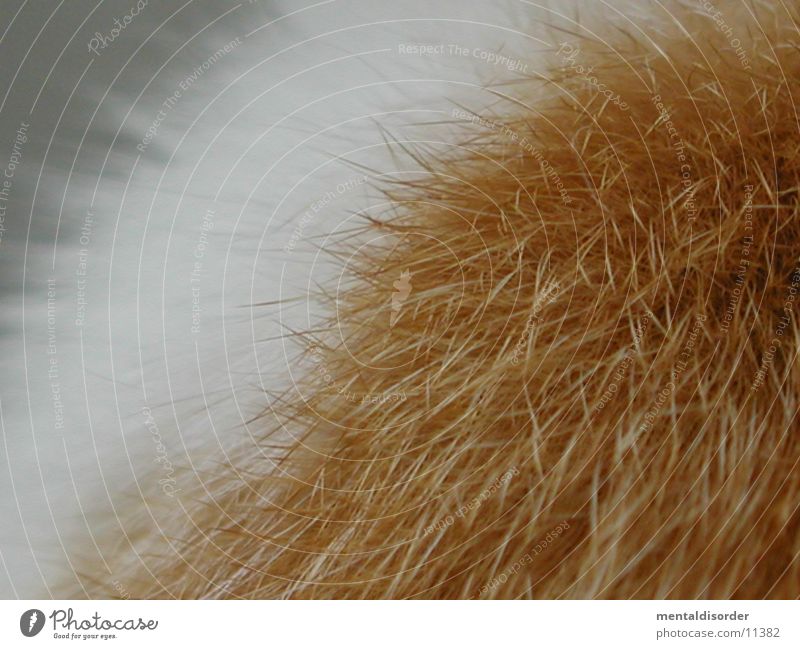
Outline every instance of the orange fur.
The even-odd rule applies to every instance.
[[[800,441],[796,419],[800,381],[796,290],[800,275],[800,225],[798,211],[800,61],[796,14],[782,6],[739,15],[743,47],[751,54],[746,67],[707,16],[680,13],[693,41],[676,25],[649,33],[608,28],[610,41],[553,31],[552,74],[500,89],[496,108],[480,117],[455,110],[461,145],[411,153],[422,165],[415,177],[384,187],[393,209],[333,250],[349,280],[334,293],[321,293],[333,316],[326,331],[304,333],[306,380],[275,400],[262,421],[270,433],[208,479],[162,538],[151,532],[120,578],[134,597],[374,598],[797,597],[800,580]],[[576,72],[577,61],[628,104],[621,107]],[[282,430],[295,437],[285,446]]]

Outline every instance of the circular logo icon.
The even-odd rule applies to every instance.
[[[27,637],[32,637],[37,635],[43,628],[45,621],[45,615],[41,610],[35,609],[30,609],[22,614],[20,621],[20,629],[23,635]]]

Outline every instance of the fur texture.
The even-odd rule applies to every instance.
[[[798,209],[800,63],[795,10],[781,3],[727,11],[733,37],[702,10],[682,10],[673,24],[646,33],[631,23],[608,27],[605,34],[551,30],[552,74],[497,89],[498,101],[492,112],[452,111],[460,144],[402,148],[420,164],[419,172],[382,186],[390,208],[365,218],[362,229],[324,247],[342,269],[342,282],[319,293],[332,317],[326,326],[288,337],[303,346],[304,379],[273,400],[263,419],[264,438],[210,473],[163,539],[143,534],[141,561],[119,560],[131,597],[367,598],[728,598],[797,597],[800,580],[800,442],[796,418],[800,380],[797,314],[800,268]]]

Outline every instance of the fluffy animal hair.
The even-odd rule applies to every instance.
[[[305,346],[306,379],[273,400],[263,419],[264,437],[207,477],[164,534],[145,533],[136,561],[119,560],[121,580],[132,596],[198,598],[792,598],[800,594],[800,441],[796,417],[800,392],[797,311],[800,282],[800,223],[798,209],[800,63],[796,12],[782,3],[726,8],[727,31],[706,10],[681,8],[658,30],[623,23],[602,32],[551,30],[550,73],[497,89],[497,105],[479,115],[456,108],[459,145],[407,150],[420,166],[419,173],[382,187],[392,208],[326,251],[342,264],[344,283],[321,295],[332,317],[327,327],[290,336]]]

